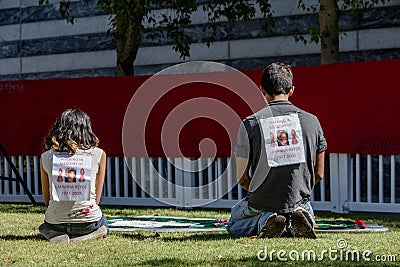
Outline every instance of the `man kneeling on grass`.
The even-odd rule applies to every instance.
[[[232,211],[227,230],[234,236],[279,237],[283,235],[294,237],[317,238],[314,231],[315,221],[313,211],[310,202],[310,197],[313,186],[322,179],[324,172],[324,157],[327,144],[317,117],[298,108],[288,101],[294,92],[293,77],[290,66],[280,63],[273,63],[264,70],[261,82],[261,90],[268,104],[260,111],[246,118],[242,123],[239,129],[235,152],[237,167],[237,176],[240,185],[249,192],[247,196],[232,207]],[[281,143],[284,138],[285,146]]]

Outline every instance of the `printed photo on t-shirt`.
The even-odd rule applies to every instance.
[[[53,200],[58,201],[86,201],[90,199],[90,188],[91,176],[86,174],[91,174],[91,163],[92,157],[85,155],[63,155],[53,155],[52,178],[52,185],[51,183]]]

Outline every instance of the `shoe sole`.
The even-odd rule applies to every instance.
[[[92,239],[98,239],[103,238],[103,236],[107,234],[107,230],[106,226],[102,225],[104,226],[102,226],[93,232],[86,235],[80,236],[73,238],[70,239],[70,242],[77,242],[84,241]]]
[[[39,231],[43,237],[51,242],[58,243],[69,243],[70,241],[70,239],[68,235],[63,232],[61,232],[53,230],[47,225],[43,223],[39,227]]]
[[[284,216],[280,215],[274,215],[269,218],[269,219],[264,227],[263,227],[258,236],[260,238],[277,238],[281,236],[285,228],[286,224],[286,219]]]
[[[68,235],[67,234],[63,234],[58,236],[57,236],[50,239],[49,240],[50,242],[59,243],[69,243],[70,241],[70,239]]]
[[[313,228],[305,216],[302,211],[296,211],[292,213],[291,218],[291,226],[294,232],[295,236],[295,237],[304,238],[308,238],[315,239],[316,235]]]

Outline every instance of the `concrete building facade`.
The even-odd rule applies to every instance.
[[[116,74],[116,54],[111,35],[106,34],[109,27],[109,16],[97,8],[95,0],[85,4],[75,0],[71,6],[76,20],[73,26],[60,18],[57,0],[51,1],[51,5],[39,6],[37,0],[0,0],[0,80],[16,80],[79,77],[112,76]],[[252,21],[241,21],[231,25],[224,21],[219,22],[217,39],[209,48],[201,41],[205,34],[201,29],[206,17],[202,10],[193,15],[193,23],[187,30],[195,41],[191,48],[191,57],[184,60],[173,50],[171,40],[144,40],[139,50],[135,63],[135,75],[151,75],[171,65],[185,61],[202,60],[221,62],[241,70],[260,69],[274,61],[281,61],[296,66],[320,65],[319,45],[298,43],[294,39],[295,34],[306,34],[306,28],[316,23],[316,15],[297,7],[297,0],[270,0],[274,11],[275,25],[272,32],[267,34],[262,29],[263,19],[260,13]],[[375,9],[357,17],[347,10],[341,13],[339,25],[342,32],[340,40],[340,62],[379,60],[387,60],[400,58],[400,0],[392,0],[388,3],[378,5]],[[153,12],[168,12],[165,10],[156,10]]]

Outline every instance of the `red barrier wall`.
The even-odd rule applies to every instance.
[[[400,154],[400,127],[397,119],[400,114],[400,91],[397,72],[400,68],[400,60],[363,62],[293,68],[294,76],[295,93],[290,100],[296,105],[318,116],[327,138],[329,152],[344,153]],[[109,156],[122,156],[122,126],[126,109],[134,93],[150,76],[137,77],[106,77],[67,79],[56,79],[25,81],[0,81],[0,141],[11,155],[40,155],[43,139],[59,115],[67,108],[80,108],[89,114],[92,119],[93,128],[100,140],[100,146],[105,149]],[[196,83],[181,86],[165,96],[155,105],[147,124],[145,134],[147,152],[149,156],[162,156],[164,153],[161,147],[160,132],[167,115],[179,104],[196,97],[212,98],[225,103],[230,107],[242,118],[252,113],[249,104],[222,87],[216,85]],[[208,118],[200,118],[190,122],[183,130],[179,138],[179,143],[185,156],[199,156],[198,142],[206,137],[213,139],[217,145],[217,156],[229,156],[232,150],[227,133],[222,126]],[[250,79],[259,84],[262,70],[244,71]],[[250,106],[259,108],[263,106],[262,98],[256,97]],[[248,90],[258,90],[254,87]],[[139,153],[135,156],[145,156]]]

